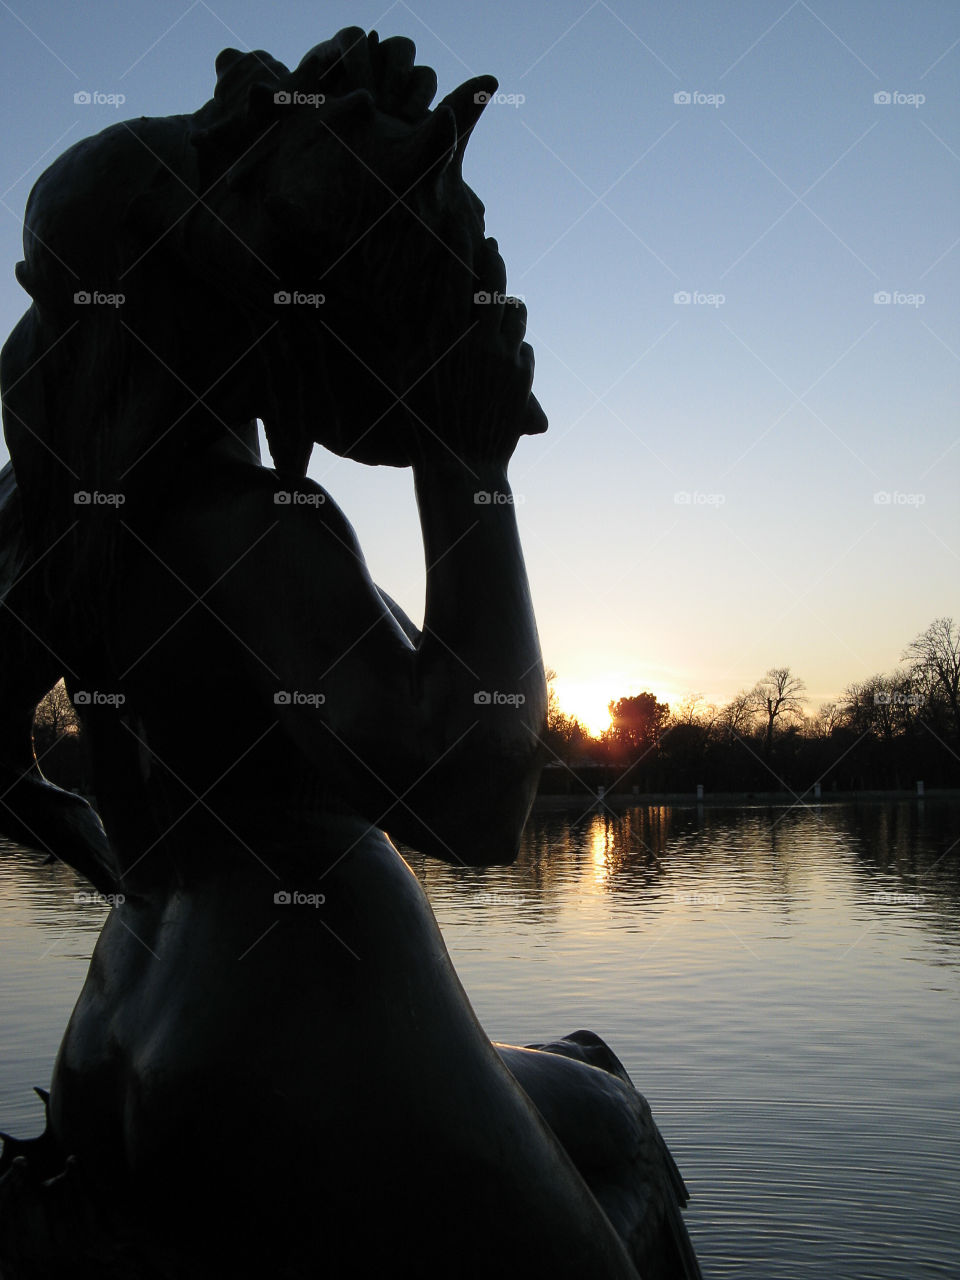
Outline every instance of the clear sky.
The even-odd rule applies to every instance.
[[[25,199],[38,173],[71,143],[122,118],[195,110],[212,95],[215,56],[222,47],[264,48],[289,65],[346,24],[412,37],[445,92],[475,73],[496,74],[504,99],[489,105],[468,149],[464,176],[482,198],[508,268],[508,288],[525,298],[537,361],[537,393],[551,420],[549,435],[521,441],[511,469],[546,660],[570,709],[647,689],[670,701],[695,690],[720,703],[778,664],[805,679],[813,710],[853,680],[895,667],[905,645],[937,615],[960,615],[960,418],[957,414],[960,352],[960,10],[954,0],[654,4],[600,0],[297,4],[281,0],[0,1],[0,93],[4,133],[0,171],[0,327],[5,337],[28,302],[14,279]],[[317,449],[310,469],[354,521],[376,579],[417,618],[422,616],[423,568],[410,473],[351,465]],[[125,96],[123,104],[73,101],[81,93]]]

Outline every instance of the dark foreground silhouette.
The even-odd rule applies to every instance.
[[[646,1106],[610,1049],[587,1031],[531,1050],[492,1045],[475,1020],[420,886],[384,832],[457,865],[512,862],[537,784],[546,704],[543,672],[506,469],[519,434],[543,431],[522,307],[505,296],[505,269],[460,169],[465,142],[497,82],[472,79],[430,111],[437,79],[414,61],[413,44],[348,29],[310,52],[293,73],[263,53],[221,53],[215,98],[194,115],[123,122],[72,148],[41,177],[29,200],[20,280],[34,301],[2,351],[4,425],[13,463],[0,475],[1,829],[83,872],[112,905],[54,1067],[42,1138],[5,1141],[0,1175],[0,1269],[5,1280],[59,1277],[360,1276],[690,1277],[699,1274],[679,1213],[687,1193]],[[371,581],[352,530],[328,494],[305,475],[313,442],[368,464],[413,468],[428,570],[423,633]],[[99,813],[44,781],[30,746],[32,708],[63,675],[89,739]],[[255,419],[264,423],[275,469],[260,465]]]

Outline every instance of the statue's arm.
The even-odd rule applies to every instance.
[[[526,315],[524,307],[509,303],[484,309],[464,341],[454,345],[449,366],[439,368],[429,394],[419,404],[421,449],[413,465],[426,561],[426,595],[423,627],[412,662],[416,728],[409,740],[420,743],[415,762],[384,821],[390,831],[415,846],[454,860],[490,862],[513,858],[535,791],[542,759],[541,738],[546,716],[546,693],[540,647],[506,465],[520,434],[546,425],[531,392],[534,356],[524,340]],[[493,240],[484,246],[483,279],[501,299],[505,293],[505,271]]]
[[[546,692],[540,646],[505,462],[477,462],[470,467],[439,457],[415,470],[427,568],[424,626],[416,657],[416,684],[432,722],[429,733],[438,746],[428,771],[394,811],[394,830],[419,848],[431,834],[429,816],[434,814],[435,833],[454,846],[459,827],[466,822],[482,833],[477,851],[482,862],[515,857],[515,847],[533,799],[541,765],[540,744],[546,717]]]
[[[440,464],[417,471],[417,487],[428,567],[423,633],[373,584],[352,530],[331,500],[281,509],[262,499],[258,525],[274,527],[245,561],[255,592],[229,574],[208,600],[261,658],[254,671],[263,699],[278,690],[292,695],[275,706],[279,721],[343,803],[398,839],[448,861],[479,864],[512,860],[536,788],[546,701],[542,661],[512,503],[474,504],[475,488],[509,494],[504,464],[481,464],[475,473]],[[228,524],[249,546],[250,519],[233,518]],[[236,559],[236,548],[223,548],[224,567]]]

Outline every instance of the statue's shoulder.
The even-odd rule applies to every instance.
[[[208,562],[211,568],[232,562],[241,552],[257,561],[270,560],[288,563],[293,556],[302,565],[315,561],[329,572],[339,562],[349,567],[363,562],[357,535],[342,510],[323,487],[307,477],[285,476],[254,462],[213,453],[186,465],[176,492],[166,494],[162,539],[178,547],[195,563]]]

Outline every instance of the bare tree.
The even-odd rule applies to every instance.
[[[704,694],[697,692],[689,692],[682,697],[680,701],[672,706],[670,719],[672,723],[689,725],[695,723],[700,724],[712,721],[715,710],[704,703]]]
[[[813,738],[827,739],[835,732],[846,725],[848,721],[847,709],[842,701],[824,702],[814,715],[808,718],[807,727],[809,735]]]
[[[47,693],[38,705],[34,714],[33,728],[34,744],[36,753],[39,759],[53,748],[55,743],[68,734],[78,734],[79,726],[75,710],[62,679]]]
[[[769,754],[772,744],[775,723],[779,720],[802,721],[805,683],[792,675],[789,667],[770,668],[765,676],[759,681],[752,692],[753,702],[756,709],[765,719],[765,730],[764,741],[765,751]]]
[[[946,717],[956,738],[960,738],[960,630],[948,616],[933,621],[926,630],[914,639],[904,652],[902,660],[910,662],[910,672],[922,695],[932,704],[940,703],[947,713]]]
[[[719,719],[730,737],[749,734],[752,730],[756,711],[751,691],[740,690],[734,696],[721,710],[719,714]]]
[[[895,673],[891,675],[876,674],[863,681],[851,683],[843,693],[843,702],[847,723],[858,735],[871,732],[883,740],[889,741],[908,729],[923,698],[916,690],[912,676],[905,673]]]

